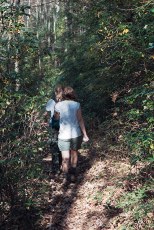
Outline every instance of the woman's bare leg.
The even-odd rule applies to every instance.
[[[75,182],[76,180],[76,169],[78,161],[78,151],[72,150],[71,151],[71,166],[70,171],[71,177],[70,177],[72,182]]]
[[[62,170],[64,173],[68,173],[69,165],[69,163],[70,151],[62,151]]]
[[[74,150],[71,150],[71,167],[76,168],[77,167],[78,157],[78,151]]]

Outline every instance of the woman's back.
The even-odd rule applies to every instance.
[[[79,103],[75,101],[69,100],[65,100],[56,104],[55,109],[56,112],[60,113],[60,126],[59,135],[59,139],[68,139],[77,137],[81,135],[81,132],[79,124],[77,117],[77,112],[80,107],[80,103]]]

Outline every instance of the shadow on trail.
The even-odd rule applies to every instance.
[[[28,230],[36,229],[36,224],[39,220],[40,216],[39,211],[40,213],[40,210],[33,207],[29,209],[29,210],[25,208],[21,205],[15,205],[11,210],[11,211],[3,221],[1,219],[0,222],[0,229],[3,230]],[[38,227],[37,226],[37,230],[42,230]]]
[[[85,150],[83,146],[82,152],[79,154],[78,167],[78,174],[76,183],[64,184],[57,180],[51,180],[51,186],[50,190],[51,198],[48,203],[48,207],[43,214],[43,218],[46,219],[46,223],[44,222],[42,229],[52,230],[83,229],[89,229],[96,224],[94,229],[109,229],[108,226],[111,226],[112,219],[119,215],[124,211],[121,209],[116,207],[114,202],[108,204],[107,200],[108,200],[110,196],[110,188],[113,192],[115,188],[117,190],[116,183],[117,183],[116,179],[123,178],[123,171],[119,170],[120,166],[122,170],[126,166],[120,151],[115,155],[114,151],[108,151],[108,147],[109,143],[107,142],[105,146],[101,146],[101,139],[97,138],[93,138],[89,146]],[[106,191],[106,192],[101,201],[101,206],[96,206],[99,204],[87,204],[87,208],[84,214],[84,207],[82,208],[83,216],[79,212],[82,205],[78,205],[78,202],[83,202],[83,205],[85,205],[83,193],[87,191],[87,187],[85,190],[86,177],[89,184],[97,184],[95,191],[95,188],[92,195],[94,198],[98,191],[103,195],[103,192]],[[94,168],[90,172],[89,171],[90,168]],[[93,198],[90,198],[91,201],[93,202]],[[94,163],[99,162],[98,165]],[[108,189],[109,193],[106,194]],[[74,226],[75,223],[78,226]],[[84,185],[83,188],[80,186]],[[113,197],[114,200],[114,194]]]
[[[65,230],[67,229],[67,225],[66,220],[69,214],[69,212],[72,207],[74,202],[78,197],[78,191],[84,180],[85,174],[92,165],[97,156],[96,155],[95,151],[93,149],[89,149],[86,155],[87,156],[84,156],[79,153],[78,168],[78,173],[77,180],[75,183],[65,184],[61,184],[60,190],[56,187],[52,188],[52,184],[51,186],[51,190],[52,198],[50,205],[50,222],[48,225],[48,230]],[[56,191],[54,193],[53,189],[54,190]]]

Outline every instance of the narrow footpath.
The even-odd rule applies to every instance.
[[[49,179],[48,183],[50,183],[50,189],[49,193],[46,197],[48,204],[48,208],[43,217],[41,224],[43,229],[54,230],[104,230],[109,229],[111,230],[120,229],[122,223],[126,221],[128,217],[121,208],[117,208],[116,203],[117,200],[126,189],[127,185],[123,182],[123,178],[128,174],[130,165],[127,158],[122,159],[119,153],[110,150],[110,152],[101,152],[101,149],[97,147],[97,142],[93,143],[96,148],[92,147],[81,149],[80,151],[78,167],[78,178],[75,184],[71,183],[67,185],[63,184],[60,178],[53,179]]]

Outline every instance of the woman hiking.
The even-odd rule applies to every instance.
[[[83,118],[82,116],[80,104],[77,100],[75,92],[73,88],[69,86],[63,89],[61,101],[56,104],[55,107],[55,115],[56,119],[60,119],[60,126],[58,138],[58,146],[62,154],[62,171],[64,175],[65,181],[71,179],[72,182],[74,182],[76,177],[76,170],[78,159],[78,151],[81,147],[82,140],[86,142],[89,141],[89,138],[86,131]]]

